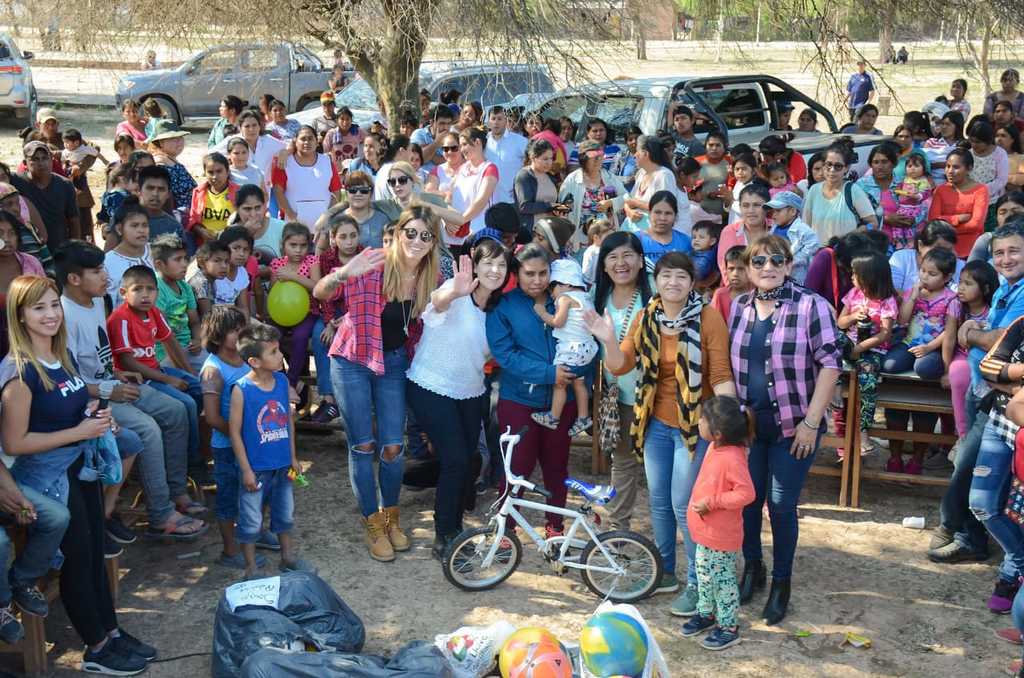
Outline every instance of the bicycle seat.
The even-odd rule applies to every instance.
[[[572,478],[568,478],[563,482],[568,488],[577,492],[589,501],[600,504],[606,504],[615,497],[616,491],[614,487],[607,485],[593,485],[584,481],[579,480]]]

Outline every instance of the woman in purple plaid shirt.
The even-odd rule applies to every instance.
[[[766,578],[761,542],[762,507],[767,500],[773,537],[772,587],[762,615],[769,624],[778,624],[785,616],[790,595],[790,580],[798,536],[797,502],[820,437],[825,428],[824,414],[838,381],[841,353],[837,340],[838,331],[829,304],[823,298],[789,279],[794,262],[787,239],[769,234],[748,247],[744,256],[754,291],[735,299],[730,316],[730,357],[739,400],[756,415],[756,432],[749,451],[748,466],[756,491],[755,501],[743,510],[745,567],[740,585],[741,603],[751,599],[755,589],[764,587]]]

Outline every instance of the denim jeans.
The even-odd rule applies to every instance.
[[[119,455],[122,460],[138,455],[142,450],[144,446],[142,441],[139,435],[129,428],[123,427],[119,427],[114,435]]]
[[[924,379],[939,379],[945,372],[945,366],[942,359],[941,350],[933,351],[920,358],[915,358],[906,344],[898,343],[891,348],[882,360],[882,368],[883,372],[896,373],[905,372],[913,369],[918,376]]]
[[[940,506],[940,525],[947,530],[954,533],[956,542],[976,554],[981,555],[988,555],[988,535],[984,527],[969,509],[969,499],[973,476],[984,430],[988,421],[987,414],[977,412],[977,399],[969,389],[967,394],[966,409],[969,426],[967,434],[960,440],[949,485],[943,496]]]
[[[199,380],[191,374],[175,367],[165,367],[161,370],[166,374],[183,380],[188,384],[187,391],[183,392],[163,382],[151,380],[147,384],[161,392],[174,398],[185,405],[187,413],[189,430],[188,440],[187,457],[189,468],[203,464],[199,452],[199,415],[203,407],[203,395]]]
[[[384,354],[385,373],[379,376],[365,366],[334,355],[331,362],[332,382],[345,426],[349,453],[349,474],[351,483],[363,516],[368,517],[382,508],[397,506],[400,493],[404,467],[404,455],[401,451],[390,463],[381,458],[377,478],[373,468],[374,454],[389,446],[402,446],[404,437],[406,405],[405,400],[406,381],[405,374],[409,367],[405,347]],[[370,443],[375,443],[368,452],[356,448]]]
[[[34,586],[37,580],[48,572],[63,538],[70,519],[70,514],[67,507],[61,503],[45,496],[25,485],[18,484],[19,489],[23,495],[34,507],[37,519],[28,526],[28,536],[23,549],[15,559],[6,577],[0,577],[0,606],[7,605],[11,600],[11,586]],[[0,563],[6,566],[10,556],[11,543],[6,531],[0,528]]]
[[[294,524],[294,501],[292,483],[288,476],[289,466],[278,469],[254,472],[257,482],[261,484],[260,488],[252,492],[239,487],[238,516],[236,528],[236,540],[243,544],[251,544],[257,541],[261,533],[264,501],[270,504],[270,531],[275,534],[292,531]]]
[[[324,344],[319,338],[325,327],[322,317],[318,316],[313,329],[310,341],[312,348],[316,373],[316,381],[318,397],[330,396],[335,397],[331,374],[331,361],[328,354],[329,344]]]
[[[755,438],[750,447],[748,459],[748,466],[755,491],[755,500],[743,509],[743,555],[747,562],[763,559],[761,536],[762,518],[762,509],[767,499],[773,540],[773,558],[772,579],[784,580],[791,578],[799,532],[797,508],[800,494],[815,454],[811,454],[799,460],[790,452],[794,438],[788,437],[771,441]]]
[[[1005,443],[990,424],[984,429],[970,487],[969,506],[971,511],[1003,549],[1006,555],[1000,568],[1000,578],[1009,582],[1016,582],[1018,577],[1024,574],[1024,535],[1020,526],[1004,513],[1012,472],[1013,448]]]
[[[150,525],[162,526],[175,508],[170,498],[186,493],[187,453],[189,420],[187,407],[181,401],[145,384],[139,387],[140,397],[131,403],[112,403],[113,416],[120,426],[133,430],[142,439],[143,449],[136,462],[144,495]]]
[[[218,520],[237,520],[239,511],[240,472],[232,447],[211,447],[214,464],[213,477],[217,486],[215,501],[215,515]]]
[[[687,583],[697,586],[696,564],[696,545],[690,537],[686,521],[687,507],[707,446],[705,442],[699,440],[695,454],[691,457],[678,428],[671,427],[656,419],[652,419],[647,429],[644,444],[644,466],[648,483],[652,528],[665,573],[674,575],[676,564],[676,527],[682,532],[687,556]]]

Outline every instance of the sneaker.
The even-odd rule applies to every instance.
[[[588,431],[592,428],[593,424],[592,418],[588,416],[589,417],[584,417],[578,418],[570,428],[567,435],[571,438]]]
[[[12,645],[20,641],[24,636],[24,629],[21,623],[14,615],[13,608],[9,602],[6,606],[0,607],[0,639],[8,645]]]
[[[911,475],[921,475],[923,470],[922,464],[913,459],[905,463],[904,472]]]
[[[1009,614],[1013,605],[1013,600],[1018,590],[1019,584],[1016,582],[1007,582],[999,578],[995,585],[994,590],[988,602],[988,609],[995,614]]]
[[[681,632],[684,637],[691,637],[697,635],[714,627],[716,623],[714,616],[706,616],[698,614],[694,614],[681,628]]]
[[[679,590],[680,586],[678,579],[674,574],[668,573],[662,574],[662,576],[657,588],[654,591],[655,594],[660,593],[673,593]]]
[[[941,547],[930,549],[927,553],[928,558],[933,562],[940,563],[953,564],[963,562],[981,562],[988,559],[988,553],[978,553],[954,541]]]
[[[1020,631],[1014,627],[1009,627],[995,631],[995,636],[1004,641],[1013,645],[1024,645],[1024,640]]]
[[[117,543],[126,545],[134,543],[137,539],[137,535],[123,523],[117,514],[113,514],[110,518],[105,521],[105,530],[108,537]]]
[[[953,532],[940,525],[933,532],[931,540],[929,544],[929,551],[940,549],[954,542],[955,536]]]
[[[673,616],[686,617],[691,617],[697,614],[698,590],[695,585],[687,585],[682,592],[671,605],[670,612]]]
[[[139,674],[147,669],[147,661],[126,648],[125,644],[108,641],[96,653],[87,648],[84,653],[81,668],[83,672],[117,676],[131,676]]]
[[[26,613],[45,618],[48,613],[48,604],[45,595],[35,586],[13,585],[11,588],[12,592],[13,602],[21,610]]]
[[[701,646],[707,650],[720,651],[725,649],[740,642],[740,638],[738,632],[738,627],[731,630],[720,627],[717,627],[702,641]]]
[[[340,416],[340,412],[336,404],[321,400],[317,407],[316,411],[311,418],[311,422],[320,425],[327,425]]]
[[[115,641],[122,647],[126,648],[137,656],[148,662],[154,661],[157,657],[157,650],[153,647],[141,641],[123,629],[117,628],[119,635],[110,640]]]
[[[120,556],[124,551],[123,547],[115,541],[108,535],[104,534],[104,557],[107,559],[111,559]]]
[[[535,412],[530,415],[533,421],[549,429],[553,430],[557,429],[560,421],[559,418],[552,416],[550,412]]]
[[[953,465],[947,452],[937,445],[929,446],[928,453],[923,462],[923,468],[929,470],[936,470],[951,469]]]
[[[254,546],[258,549],[273,551],[280,551],[281,548],[280,543],[276,535],[265,529],[261,531]]]
[[[896,456],[889,459],[886,464],[886,471],[896,473],[904,473],[904,466],[902,458],[898,456]]]

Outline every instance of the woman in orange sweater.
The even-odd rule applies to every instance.
[[[987,187],[972,180],[969,175],[975,161],[969,150],[958,148],[948,154],[946,162],[946,177],[948,182],[936,188],[928,214],[928,220],[943,220],[954,226],[958,235],[955,250],[957,257],[966,259],[979,235],[983,232],[984,224],[989,201],[989,195]]]
[[[747,447],[751,433],[751,421],[735,397],[719,396],[704,402],[699,423],[700,436],[711,443],[692,491],[690,504],[687,511],[691,537],[696,543],[696,564],[699,592],[697,612],[681,629],[684,636],[694,636],[715,627],[701,645],[708,650],[722,650],[739,642],[737,616],[739,605],[739,590],[736,574],[737,556],[743,541],[743,508],[755,500],[755,492],[747,464]]]
[[[729,356],[729,338],[724,319],[693,290],[694,268],[692,261],[680,252],[669,252],[659,259],[654,272],[657,293],[636,318],[620,343],[608,312],[603,317],[589,311],[584,317],[592,334],[604,344],[606,368],[614,375],[622,375],[638,367],[634,419],[630,431],[637,459],[642,459],[648,483],[652,528],[665,571],[656,592],[673,592],[681,588],[675,573],[677,528],[683,534],[689,567],[684,589],[670,607],[673,615],[688,617],[696,613],[698,586],[695,565],[696,546],[689,534],[686,509],[708,442],[700,439],[698,427],[700,403],[714,395],[735,395]]]

